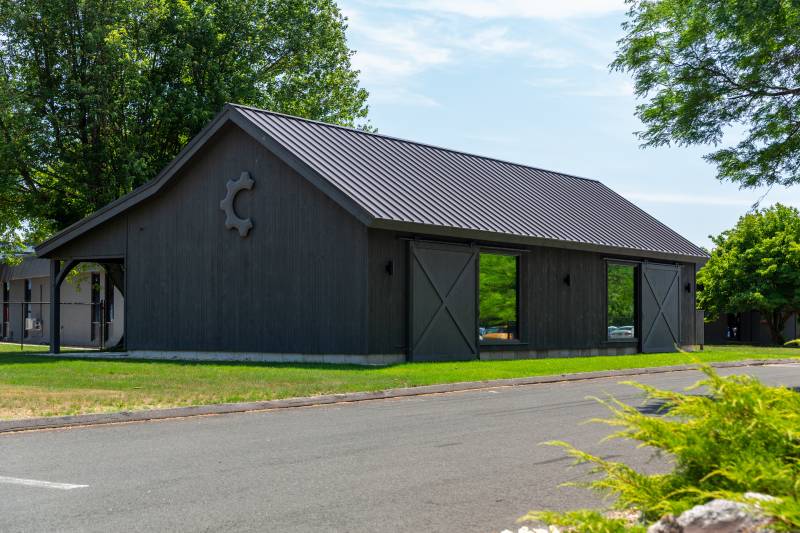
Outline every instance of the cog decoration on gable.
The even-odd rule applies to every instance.
[[[226,185],[227,193],[225,197],[220,203],[220,209],[224,211],[226,215],[225,225],[226,229],[237,229],[241,238],[246,237],[253,226],[251,218],[241,219],[234,210],[234,204],[237,194],[243,190],[251,190],[255,182],[250,176],[249,172],[242,172],[240,176],[237,180],[230,179]]]

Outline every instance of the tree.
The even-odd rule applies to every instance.
[[[346,23],[333,0],[0,0],[0,242],[31,241],[63,228],[150,179],[229,101],[345,125],[361,125],[367,114],[366,91],[359,87],[358,72],[352,69],[345,37]]]
[[[698,274],[698,306],[708,312],[708,319],[716,319],[720,314],[757,310],[767,320],[772,340],[777,343],[783,343],[783,329],[787,320],[792,314],[800,311],[800,215],[797,209],[778,204],[770,208],[756,211],[741,217],[735,227],[712,239],[716,247],[711,253],[710,259]]]
[[[647,129],[638,133],[645,146],[712,144],[722,144],[725,134],[743,135],[738,143],[712,151],[704,157],[717,165],[719,179],[732,181],[744,187],[778,184],[788,185],[800,182],[800,7],[796,0],[626,0],[630,7],[627,20],[623,25],[626,34],[620,41],[613,69],[633,73],[636,96],[649,99],[635,111]]]

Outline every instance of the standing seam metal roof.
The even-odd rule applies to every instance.
[[[413,142],[396,138],[236,105],[230,106],[376,219],[391,222],[412,223],[514,235],[549,240],[705,258],[704,251],[598,181]]]

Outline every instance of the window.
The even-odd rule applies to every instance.
[[[636,266],[632,265],[608,263],[607,268],[607,330],[608,340],[615,341],[631,341],[637,338],[635,313],[636,287],[635,278]]]
[[[101,321],[100,290],[100,277],[98,273],[91,273],[91,303],[90,338],[93,342],[97,336],[97,330],[99,329],[99,325]]]
[[[26,319],[30,319],[33,317],[32,312],[32,307],[31,303],[32,295],[32,282],[30,279],[26,279],[24,283],[24,310]],[[29,335],[27,326],[23,327],[24,333],[23,335],[26,339]]]
[[[518,255],[504,255],[493,253],[480,253],[479,296],[479,338],[481,342],[499,342],[519,340],[518,321]]]

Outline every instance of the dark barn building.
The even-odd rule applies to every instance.
[[[597,181],[229,104],[155,179],[39,245],[36,253],[51,260],[51,287],[58,287],[66,271],[78,262],[91,261],[111,267],[125,297],[125,346],[131,355],[158,357],[206,357],[215,354],[256,360],[388,363],[397,361],[610,354],[667,351],[702,343],[702,320],[695,311],[695,268],[707,258],[702,250]]]

